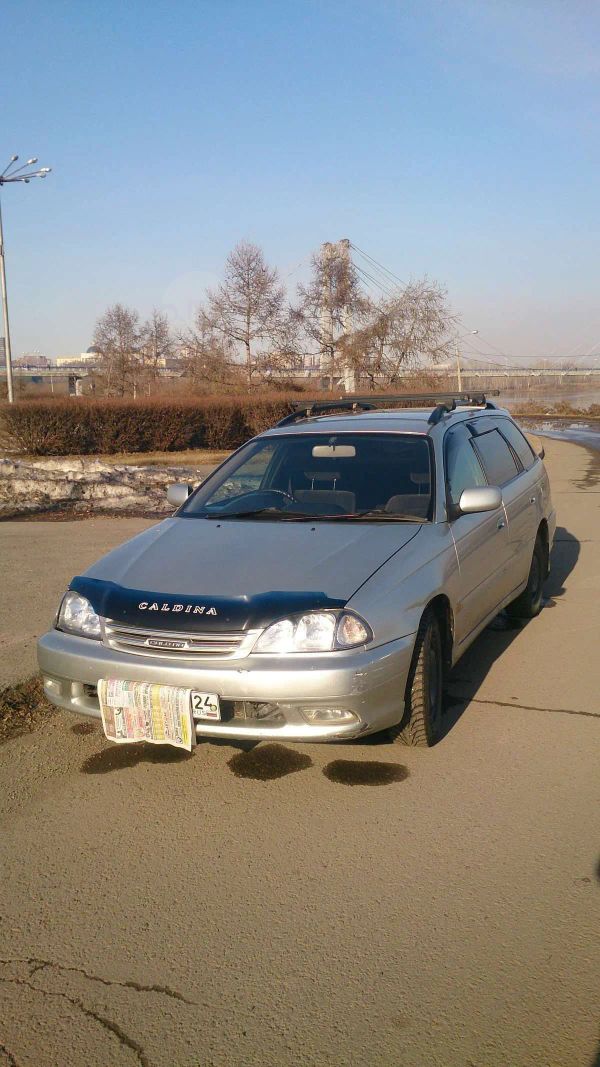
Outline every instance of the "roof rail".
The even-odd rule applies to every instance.
[[[437,404],[428,422],[437,422],[443,414],[455,409],[458,405],[496,407],[493,403],[487,401],[484,394],[437,392],[426,393],[386,394],[373,394],[366,396],[346,395],[326,401],[305,400],[293,401],[295,410],[277,422],[278,427],[292,424],[316,416],[339,411],[348,411],[353,413],[384,408],[392,404],[415,402],[426,404]],[[439,415],[434,419],[435,413],[439,410]],[[491,394],[498,395],[498,389]]]

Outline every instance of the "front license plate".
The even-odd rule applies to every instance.
[[[220,704],[218,695],[196,691],[191,691],[191,706],[193,719],[198,720],[210,720],[217,721],[221,719]]]
[[[98,683],[98,693],[104,731],[109,740],[119,743],[133,743],[144,741],[156,744],[165,744],[191,751],[192,746],[195,742],[195,730],[192,714],[192,692],[189,688],[150,683],[105,679],[100,679]]]

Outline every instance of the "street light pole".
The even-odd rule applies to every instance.
[[[5,356],[8,400],[10,404],[14,402],[14,395],[10,333],[5,264],[5,252],[2,221],[1,204],[0,205],[0,283],[2,300]],[[14,155],[0,176],[0,188],[5,184],[20,182],[28,183],[32,177],[44,178],[49,173],[51,168],[46,167],[35,170],[29,169],[38,162],[37,157],[30,159],[20,167],[15,167],[19,157]]]
[[[0,279],[2,300],[3,316],[4,338],[4,351],[6,368],[8,403],[14,403],[14,397],[11,348],[8,309],[6,281],[5,262],[4,243],[2,221],[1,202],[0,205]]]
[[[457,337],[455,348],[457,375],[457,390],[460,394],[462,391],[462,372],[460,358],[459,338]],[[477,330],[468,331],[468,333],[472,335],[477,335],[479,331]],[[465,337],[466,335],[460,335]]]

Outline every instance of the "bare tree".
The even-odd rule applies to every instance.
[[[257,360],[263,353],[275,345],[284,314],[284,287],[280,284],[277,272],[266,264],[262,250],[258,246],[245,242],[240,242],[227,258],[224,280],[216,291],[208,291],[208,304],[207,313],[212,329],[220,333],[224,341],[236,355],[243,355],[246,367],[247,383],[251,384]]]
[[[154,309],[151,315],[141,328],[139,353],[140,367],[140,377],[147,386],[149,391],[151,382],[156,380],[160,367],[164,366],[164,361],[173,353],[173,340],[167,315]]]
[[[222,391],[228,387],[233,388],[241,386],[242,366],[232,358],[232,346],[220,331],[216,330],[207,311],[201,307],[197,312],[193,326],[181,335],[179,347],[185,369],[186,377],[194,391],[218,390]]]
[[[288,379],[296,374],[302,374],[304,367],[304,357],[302,349],[299,318],[289,307],[280,317],[276,332],[273,337],[273,343],[262,350],[257,356],[255,363],[256,374],[263,381],[271,383]]]
[[[107,394],[125,395],[129,388],[135,388],[140,346],[139,314],[135,311],[118,303],[109,307],[96,323],[92,341],[101,353],[101,372],[106,384]]]
[[[308,285],[298,287],[299,302],[295,312],[299,323],[308,339],[315,343],[321,358],[321,365],[329,380],[330,389],[334,388],[334,379],[348,369],[347,347],[357,325],[363,322],[369,311],[370,305],[361,287],[358,274],[352,262],[347,241],[334,244],[325,244],[317,255],[312,257],[312,277]]]
[[[369,380],[371,387],[394,385],[404,372],[428,364],[435,364],[453,357],[455,319],[447,303],[447,293],[439,284],[426,278],[409,283],[397,296],[388,297],[371,306],[368,321],[354,333],[347,347],[348,355],[358,375]]]

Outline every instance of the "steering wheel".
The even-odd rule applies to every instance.
[[[276,494],[283,497],[286,501],[294,501],[294,497],[289,493],[285,491],[277,489],[267,489],[259,491],[266,494]]]
[[[263,509],[276,508],[281,506],[279,500],[273,500],[274,495],[277,498],[281,497],[286,503],[293,502],[294,498],[284,491],[276,489],[255,489],[244,492],[224,501],[217,502],[216,506],[219,510],[219,513],[235,513],[242,505],[255,508]]]

